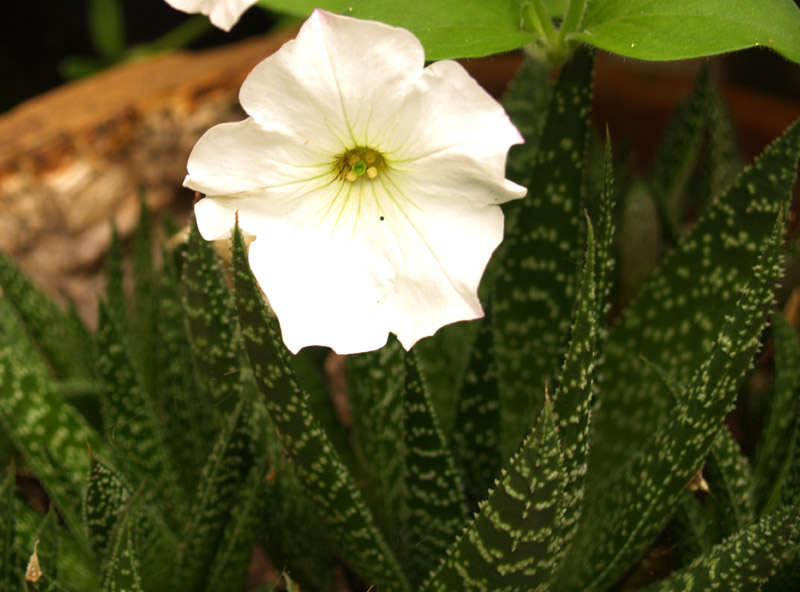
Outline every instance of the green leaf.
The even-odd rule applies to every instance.
[[[426,386],[420,374],[415,354],[409,352],[405,358],[406,377],[403,395],[405,455],[404,486],[405,490],[403,531],[406,557],[406,570],[413,586],[418,585],[440,561],[448,547],[467,521],[466,507],[462,487],[454,461],[434,414]]]
[[[269,316],[259,287],[250,270],[242,237],[237,228],[234,234],[233,252],[236,301],[246,347],[258,386],[263,396],[271,418],[280,434],[281,440],[309,497],[317,506],[335,543],[337,551],[366,583],[407,592],[408,586],[391,551],[378,530],[347,470],[335,452],[326,434],[309,411],[307,394],[300,391],[291,373],[288,352],[281,341],[273,319]]]
[[[41,579],[32,585],[28,584],[28,588],[41,592],[53,592],[63,590],[59,582],[59,574],[58,569],[61,541],[61,533],[58,521],[59,517],[54,507],[50,507],[41,522],[35,536],[35,547],[42,575]]]
[[[722,424],[723,418],[733,407],[740,382],[751,365],[759,344],[759,339],[773,302],[773,292],[781,275],[781,248],[783,236],[783,215],[779,214],[769,243],[754,269],[751,281],[742,289],[736,309],[723,326],[710,355],[699,367],[679,402],[667,411],[665,419],[644,442],[637,445],[637,453],[616,478],[587,499],[586,514],[569,554],[567,567],[561,572],[567,579],[559,583],[559,590],[604,591],[623,574],[658,534],[689,483],[693,480]]]
[[[675,238],[682,234],[680,228],[685,212],[688,183],[692,180],[692,173],[698,160],[708,110],[713,92],[709,69],[706,65],[701,71],[691,95],[678,105],[671,117],[659,146],[649,177],[648,187],[661,215],[662,220]]]
[[[94,453],[90,451],[89,458],[89,474],[83,499],[83,526],[95,555],[102,570],[103,563],[110,555],[115,528],[126,509],[126,504],[130,502],[132,495],[120,476],[110,467],[98,459]]]
[[[15,469],[12,463],[7,469],[7,473],[0,486],[0,592],[13,592],[17,588],[20,579],[16,569],[17,559],[15,551],[16,519],[15,504]]]
[[[566,345],[579,267],[582,219],[582,183],[584,156],[589,124],[593,59],[590,51],[578,51],[562,70],[549,106],[547,118],[537,152],[528,195],[509,209],[509,227],[503,249],[501,267],[494,286],[492,306],[503,415],[504,456],[515,450],[541,405],[546,383],[552,381],[555,368]]]
[[[240,398],[242,386],[241,373],[242,369],[241,336],[235,322],[235,309],[232,295],[226,286],[221,265],[212,242],[205,241],[201,236],[193,219],[187,245],[182,271],[183,304],[188,323],[188,329],[194,368],[201,379],[200,385],[207,397],[206,401],[219,411],[230,412]]]
[[[432,61],[453,58],[486,56],[495,53],[510,51],[526,44],[534,39],[534,34],[520,28],[520,11],[519,2],[515,0],[499,0],[489,3],[482,0],[439,0],[435,2],[416,0],[400,3],[390,0],[350,0],[342,13],[348,16],[380,21],[409,30],[418,37],[425,49],[426,60]]]
[[[166,578],[174,567],[177,545],[174,535],[167,526],[158,508],[142,499],[141,494],[132,488],[119,471],[90,451],[89,458],[89,475],[83,497],[83,525],[96,559],[96,565],[106,581],[115,568],[112,556],[118,549],[120,530],[131,512],[135,513],[134,535],[140,543],[141,559],[148,568],[141,575],[146,589],[163,589],[168,583]]]
[[[547,115],[547,106],[550,101],[552,90],[549,77],[549,69],[540,61],[526,56],[503,98],[503,105],[510,119],[520,132],[525,140],[524,144],[512,146],[510,150],[507,165],[507,175],[511,180],[529,188],[535,162],[535,155],[544,128]]]
[[[403,399],[402,394],[405,379],[404,350],[396,338],[390,336],[386,346],[376,351],[347,356],[349,398],[353,423],[352,432],[354,447],[372,482],[372,486],[365,488],[365,497],[388,540],[398,540],[400,533],[399,518],[403,492],[402,487],[404,469],[403,436]]]
[[[264,8],[289,15],[300,17],[308,17],[314,9],[318,8],[335,13],[341,13],[347,4],[347,0],[259,0],[258,5]]]
[[[798,523],[798,511],[796,506],[792,508],[787,508],[764,517],[758,522],[741,530],[723,542],[715,546],[709,554],[699,557],[689,566],[676,572],[666,579],[646,588],[646,592],[704,592],[710,590],[725,590],[731,592],[747,592],[760,589],[761,585],[768,579],[788,547],[793,542]]]
[[[0,287],[2,291],[0,298],[6,307],[10,306],[17,314],[34,347],[43,357],[58,377],[91,377],[92,359],[91,341],[86,339],[86,330],[79,318],[63,311],[36,287],[17,267],[9,257],[0,252]]]
[[[239,592],[245,588],[250,564],[255,545],[262,532],[267,504],[276,503],[268,494],[269,489],[267,462],[267,456],[262,451],[260,460],[252,467],[231,508],[230,515],[210,568],[205,589],[209,592]]]
[[[128,509],[123,516],[115,537],[113,549],[110,556],[108,568],[104,582],[104,590],[108,592],[143,592],[140,562],[138,556],[138,547],[135,534],[136,534],[135,522],[137,518],[135,511]]]
[[[83,550],[90,554],[88,542],[80,530],[80,502],[86,465],[86,450],[87,442],[96,450],[103,450],[104,446],[95,432],[75,410],[58,395],[41,364],[29,354],[30,348],[23,343],[0,346],[0,422],[60,510],[62,516]],[[0,299],[0,318],[6,308]],[[7,322],[0,322],[5,331],[8,326]]]
[[[777,500],[782,487],[781,470],[791,457],[792,447],[787,445],[792,439],[798,416],[798,407],[797,398],[800,391],[800,343],[793,327],[782,314],[776,313],[773,320],[774,372],[773,393],[768,413],[756,451],[754,469],[757,502],[761,513],[768,512]]]
[[[134,297],[133,320],[131,335],[136,354],[132,357],[138,365],[143,387],[146,393],[153,393],[155,378],[155,347],[157,341],[155,331],[156,309],[156,298],[153,249],[153,234],[151,216],[143,196],[141,196],[139,222],[134,244],[133,274],[134,278]]]
[[[176,474],[172,467],[158,426],[152,414],[150,401],[143,391],[136,371],[128,355],[129,346],[122,338],[115,320],[102,300],[99,309],[99,321],[96,336],[99,352],[97,371],[105,386],[102,407],[104,432],[130,482],[137,483],[143,480],[150,484],[143,489],[144,498],[150,501],[160,496],[169,502],[176,503],[179,498]]]
[[[722,538],[734,534],[751,523],[754,515],[753,506],[753,477],[749,463],[730,431],[725,426],[717,435],[712,444],[704,472],[709,484],[711,492],[710,499],[717,511],[717,524]]]
[[[661,232],[656,204],[646,185],[641,182],[634,182],[623,199],[619,236],[619,263],[620,267],[619,290],[619,299],[623,305],[627,304],[639,290],[655,267],[659,259],[661,243],[660,236]]]
[[[218,434],[213,406],[198,404],[199,387],[192,369],[192,360],[180,290],[180,277],[171,253],[164,251],[163,256],[163,267],[156,287],[158,298],[156,329],[158,337],[155,344],[156,373],[153,403],[153,412],[180,478],[185,494],[193,493],[203,465]]]
[[[615,196],[614,191],[614,174],[612,156],[611,140],[607,129],[604,152],[603,173],[603,185],[598,216],[597,251],[595,275],[597,311],[596,315],[600,333],[599,337],[604,340],[606,335],[605,324],[606,316],[611,307],[611,301],[612,273],[616,264],[613,255],[613,245],[615,232],[614,221]]]
[[[790,0],[763,0],[755,4],[749,0],[606,0],[587,2],[580,32],[571,36],[599,48],[628,57],[647,60],[677,60],[717,54],[758,46],[771,48],[792,61],[800,62],[800,39],[797,34],[800,24],[800,9]]]
[[[470,351],[468,366],[461,386],[452,436],[452,448],[460,473],[470,511],[477,509],[478,502],[486,498],[490,487],[498,476],[501,466],[500,403],[491,319],[488,314],[479,324],[477,337]]]
[[[180,549],[173,577],[173,587],[177,589],[196,590],[205,582],[236,498],[238,489],[246,478],[253,461],[255,446],[252,429],[248,421],[252,403],[246,398],[242,398],[228,419],[228,424],[217,440],[204,469],[199,485],[197,497],[191,511],[191,519],[183,536],[184,543]]]
[[[112,234],[106,261],[106,299],[109,311],[121,327],[128,328],[129,320],[126,293],[125,295],[123,261],[124,257],[122,243],[116,226],[112,225]]]
[[[88,7],[88,24],[90,37],[95,50],[100,56],[113,59],[121,57],[125,49],[126,43],[124,14],[120,0],[90,0]]]
[[[743,172],[735,183],[701,218],[673,252],[667,256],[635,298],[606,340],[604,354],[605,358],[599,379],[601,402],[595,413],[587,485],[600,488],[638,452],[674,404],[672,397],[654,377],[654,366],[660,366],[680,384],[688,384],[693,372],[708,356],[725,322],[725,317],[734,311],[740,290],[750,278],[752,262],[767,241],[782,200],[788,198],[794,181],[800,138],[800,125],[794,124],[760,156],[754,165]]]
[[[553,570],[562,547],[560,533],[563,516],[562,498],[563,476],[563,461],[551,404],[546,401],[537,424],[514,457],[474,519],[449,550],[444,561],[422,588],[422,592],[484,592],[488,590],[534,590],[543,589]]]
[[[587,220],[587,241],[583,275],[572,324],[570,345],[562,365],[557,388],[553,397],[553,412],[562,448],[565,483],[563,493],[564,518],[562,528],[563,539],[567,542],[571,540],[583,509],[584,479],[587,467],[588,443],[596,357],[596,343],[598,335],[597,304],[595,293],[595,245],[592,225]]]

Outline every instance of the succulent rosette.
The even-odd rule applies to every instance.
[[[249,248],[250,265],[280,323],[284,342],[292,352],[309,345],[329,346],[341,355],[379,349],[393,332],[406,349],[447,324],[484,315],[476,292],[487,263],[503,237],[504,219],[499,204],[525,196],[526,189],[504,178],[508,148],[524,141],[501,107],[453,60],[424,65],[424,48],[410,32],[380,23],[355,19],[315,10],[294,39],[254,68],[241,88],[240,101],[249,118],[213,127],[198,141],[190,157],[185,185],[207,196],[195,204],[196,221],[203,237],[211,241],[229,236],[236,219],[244,232],[255,237]]]

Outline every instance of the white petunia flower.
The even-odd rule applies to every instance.
[[[359,20],[316,10],[301,28],[296,38],[254,68],[241,88],[240,101],[250,118],[213,127],[199,140],[190,157],[185,185],[208,196],[194,206],[201,235],[209,241],[229,236],[236,216],[243,231],[256,237],[249,250],[250,265],[279,320],[284,341],[293,353],[307,345],[327,345],[342,355],[382,348],[390,332],[396,334],[405,349],[447,324],[484,315],[476,292],[486,264],[503,237],[503,214],[497,204],[523,197],[526,190],[504,178],[507,149],[523,140],[501,107],[455,61],[443,61],[424,67],[424,49],[411,32],[376,22]]]
[[[256,0],[164,0],[174,8],[181,11],[189,13],[200,13],[209,16],[211,23],[222,30],[229,31],[238,21],[243,13],[254,4],[258,1]]]

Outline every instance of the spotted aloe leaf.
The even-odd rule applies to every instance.
[[[6,255],[0,253],[0,286],[5,305],[14,310],[20,321],[35,350],[41,355],[58,378],[84,378],[92,375],[92,344],[85,326],[78,316],[67,313],[60,308],[30,281]]]
[[[536,425],[501,476],[473,520],[451,547],[442,563],[422,588],[422,592],[449,592],[453,590],[472,592],[491,590],[545,590],[562,545],[560,534],[562,518],[563,460],[551,403],[547,399]]]
[[[161,589],[168,585],[168,577],[174,565],[177,545],[174,535],[165,522],[159,506],[146,503],[139,492],[131,486],[122,473],[90,451],[88,478],[84,492],[82,509],[83,527],[91,546],[99,573],[104,574],[115,568],[110,564],[121,526],[128,513],[135,510],[135,536],[140,543],[141,559],[148,567],[141,575],[146,589]]]
[[[190,348],[180,290],[180,276],[176,259],[182,259],[182,255],[163,251],[163,267],[155,288],[158,303],[156,325],[158,337],[155,343],[154,354],[158,371],[155,376],[152,407],[159,431],[164,434],[164,440],[177,471],[185,494],[189,495],[193,492],[203,466],[218,433],[213,406],[198,404],[199,385],[192,369]]]
[[[403,401],[402,394],[405,378],[404,349],[394,337],[390,337],[388,344],[379,350],[347,357],[349,396],[353,420],[353,443],[366,468],[373,485],[365,495],[388,540],[397,540],[400,535],[400,525],[398,520],[402,499],[403,461]]]
[[[612,275],[616,262],[613,255],[613,248],[615,231],[614,220],[615,197],[614,188],[614,171],[612,158],[611,139],[607,131],[604,149],[603,166],[603,182],[597,219],[597,247],[596,266],[594,271],[596,287],[596,315],[599,327],[600,337],[605,338],[605,318],[611,306]]]
[[[564,515],[561,535],[566,542],[571,540],[583,510],[584,478],[587,469],[588,441],[593,394],[598,332],[597,301],[595,293],[595,245],[592,224],[587,221],[587,243],[583,274],[571,331],[570,345],[561,368],[557,386],[553,398],[553,411],[563,452],[564,487],[563,494]]]
[[[800,125],[795,124],[764,152],[754,165],[743,172],[735,183],[703,216],[672,253],[668,255],[643,287],[606,340],[605,359],[599,378],[601,398],[595,417],[587,483],[591,488],[600,487],[617,473],[652,434],[672,405],[672,398],[654,379],[654,364],[661,367],[682,384],[687,384],[693,372],[708,355],[728,316],[735,310],[740,289],[747,283],[756,255],[767,241],[780,205],[789,195],[794,181],[800,138]]]
[[[83,499],[82,511],[83,525],[95,556],[101,568],[108,555],[114,535],[114,531],[125,510],[126,504],[132,500],[133,496],[131,492],[124,482],[124,478],[117,474],[115,470],[98,459],[94,453],[90,452],[89,459],[89,473]]]
[[[135,510],[130,509],[124,513],[115,535],[104,582],[104,589],[108,592],[143,592],[142,575],[135,524],[136,518]]]
[[[726,537],[738,531],[751,523],[754,516],[753,499],[753,477],[750,465],[730,431],[724,427],[713,441],[706,463],[704,473],[712,493],[711,498],[717,514],[716,520],[719,538]]]
[[[202,582],[207,580],[209,570],[228,521],[239,489],[249,473],[255,453],[255,445],[252,427],[248,420],[252,404],[248,398],[241,398],[228,420],[226,428],[219,436],[203,470],[195,502],[191,511],[192,518],[183,534],[184,543],[180,549],[173,577],[173,588],[192,590],[199,589]]]
[[[284,448],[294,461],[294,467],[307,495],[317,506],[335,543],[336,550],[367,583],[400,591],[408,590],[408,585],[391,550],[380,533],[349,473],[333,448],[327,436],[309,410],[307,395],[300,390],[291,372],[288,352],[281,340],[274,319],[270,318],[260,290],[249,268],[246,249],[238,227],[234,234],[233,253],[236,302],[247,352],[258,385],[274,425],[279,431]]]
[[[679,401],[668,410],[665,419],[639,447],[638,452],[606,487],[587,500],[586,512],[569,555],[560,589],[588,591],[605,590],[623,574],[659,532],[678,502],[686,486],[693,480],[721,427],[723,419],[733,406],[740,381],[750,367],[759,345],[759,339],[773,302],[773,293],[782,271],[781,249],[783,233],[783,216],[779,215],[767,247],[758,261],[750,282],[742,290],[734,313],[727,319],[708,358],[700,364]]]
[[[588,134],[593,68],[593,57],[590,51],[581,48],[563,68],[551,98],[530,178],[528,195],[509,210],[509,227],[503,250],[502,269],[498,272],[493,289],[493,317],[503,411],[504,454],[513,452],[542,403],[545,384],[553,379],[553,370],[567,343],[570,315],[580,268],[574,263],[580,258],[582,215],[582,173]]]
[[[17,570],[18,559],[15,547],[16,523],[15,500],[15,470],[12,464],[0,484],[0,592],[11,592],[17,588],[19,581],[19,574]]]
[[[466,497],[471,511],[477,509],[478,502],[486,498],[489,489],[499,474],[501,461],[500,442],[500,400],[492,330],[490,318],[485,318],[480,324],[457,400],[455,426],[452,432],[452,448],[464,487]]]
[[[37,581],[32,586],[28,583],[27,588],[33,588],[38,592],[60,592],[64,590],[59,579],[59,559],[61,547],[61,528],[58,522],[58,516],[56,510],[51,507],[40,523],[35,535],[33,553],[37,565],[36,569],[32,569],[32,561],[29,561],[26,573],[26,580],[28,575],[34,576],[38,575]]]
[[[97,361],[97,369],[105,388],[102,400],[102,408],[105,433],[130,482],[137,483],[144,480],[153,485],[144,488],[144,497],[151,501],[160,496],[173,503],[177,502],[179,486],[164,443],[164,437],[153,415],[151,402],[144,391],[137,372],[128,354],[131,346],[123,339],[116,321],[105,304],[101,302],[98,328],[96,338],[100,354]]]
[[[676,572],[666,579],[646,588],[646,592],[704,592],[708,590],[721,589],[732,592],[746,592],[760,589],[774,571],[787,547],[793,540],[800,522],[798,508],[794,506],[777,511],[746,527],[713,548],[709,553],[698,558],[689,566]]]
[[[204,240],[197,229],[196,224],[192,221],[182,272],[183,301],[187,322],[193,365],[200,380],[201,391],[205,396],[208,403],[221,412],[219,422],[224,423],[221,413],[228,412],[236,405],[241,394],[242,350],[241,336],[235,323],[236,313],[233,298],[225,283],[222,266],[212,243]]]
[[[96,432],[58,393],[44,365],[33,352],[33,348],[25,338],[25,333],[5,299],[0,299],[0,391],[0,422],[18,450],[22,453],[31,469],[35,472],[58,508],[84,553],[91,554],[90,547],[80,528],[80,501],[83,484],[81,476],[86,472],[87,442],[96,450],[104,450],[104,445]]]
[[[413,585],[420,583],[441,559],[449,545],[466,523],[467,515],[462,485],[452,455],[441,431],[423,378],[420,373],[415,355],[409,352],[405,359],[406,372],[403,393],[403,421],[405,446],[404,483],[405,498],[403,503],[404,521],[402,529],[404,535],[406,568]]]
[[[800,343],[792,326],[782,314],[776,312],[773,324],[774,364],[774,375],[773,392],[765,424],[762,429],[762,437],[757,448],[754,469],[756,496],[760,510],[770,511],[780,499],[780,492],[784,484],[785,474],[784,468],[793,453],[792,447],[787,445],[792,439],[798,415],[797,399],[800,392]]]

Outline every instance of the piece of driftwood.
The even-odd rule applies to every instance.
[[[254,65],[279,48],[295,31],[288,31],[201,52],[177,52],[115,67],[90,78],[70,83],[30,100],[0,117],[0,249],[16,258],[22,269],[54,296],[65,296],[74,301],[85,318],[94,319],[96,296],[102,282],[98,272],[110,241],[112,220],[123,237],[135,230],[141,194],[154,212],[177,202],[179,210],[189,211],[193,196],[181,187],[189,151],[203,132],[216,123],[243,118],[237,99],[239,86]]]

